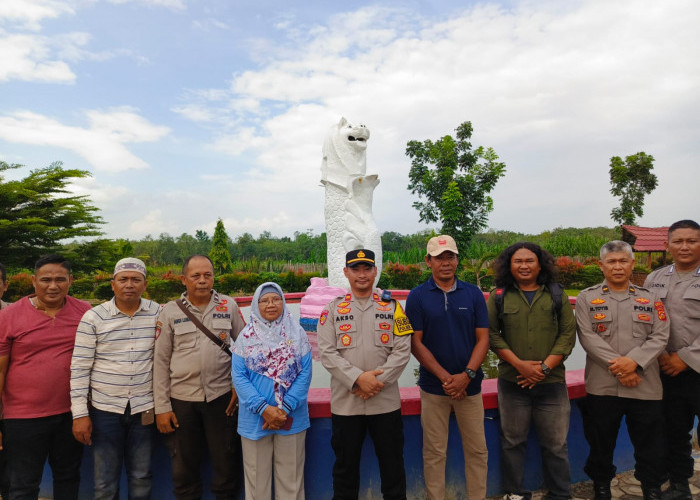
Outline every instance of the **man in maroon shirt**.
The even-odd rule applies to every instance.
[[[32,278],[35,294],[25,297],[0,311],[0,389],[4,406],[5,432],[10,484],[10,498],[37,499],[45,461],[48,456],[53,475],[54,499],[59,500],[73,500],[78,498],[82,444],[73,439],[70,393],[70,365],[76,329],[84,313],[91,308],[89,304],[66,295],[73,280],[69,262],[60,255],[48,255],[38,260]]]

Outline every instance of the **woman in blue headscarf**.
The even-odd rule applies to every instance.
[[[238,431],[241,436],[245,477],[245,500],[271,500],[273,476],[275,483],[275,499],[304,500],[305,430],[310,426],[307,401],[312,371],[311,348],[305,332],[286,307],[282,289],[275,283],[269,282],[258,286],[252,301],[250,322],[243,330],[235,342],[232,359],[233,381],[240,403]]]

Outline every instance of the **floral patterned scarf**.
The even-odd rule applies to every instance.
[[[274,384],[275,399],[278,406],[282,406],[284,396],[302,369],[302,359],[311,349],[306,333],[297,321],[295,321],[287,307],[281,287],[275,283],[267,282],[257,288],[252,301],[250,322],[242,331],[235,342],[233,352],[237,355],[243,357],[247,368],[253,372],[263,375],[273,380]],[[260,314],[259,301],[262,290],[270,286],[274,287],[282,297],[283,303],[283,311],[279,318],[271,322],[264,320]]]

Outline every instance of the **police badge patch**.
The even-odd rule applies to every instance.
[[[323,325],[326,323],[329,313],[329,311],[327,310],[323,310],[320,316],[319,321],[320,324]]]
[[[655,308],[656,309],[659,320],[663,321],[667,321],[667,316],[665,312],[665,308],[664,305],[662,301],[657,301],[653,303]]]

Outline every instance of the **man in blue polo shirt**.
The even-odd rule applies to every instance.
[[[414,330],[412,338],[412,353],[420,363],[419,378],[422,412],[424,473],[427,493],[430,500],[445,500],[445,466],[450,411],[454,409],[463,445],[468,496],[469,500],[478,500],[486,498],[487,461],[488,455],[484,431],[484,410],[481,392],[482,371],[480,367],[489,348],[488,312],[482,292],[475,286],[457,279],[455,273],[459,262],[457,245],[451,236],[443,235],[429,239],[425,260],[432,273],[432,278],[411,291],[406,301],[406,313]]]

